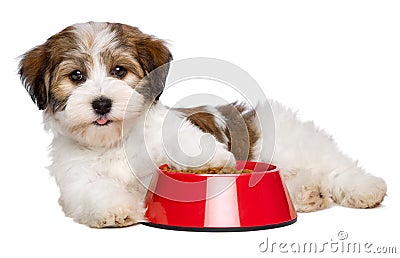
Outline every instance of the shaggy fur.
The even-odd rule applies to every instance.
[[[78,222],[93,227],[110,227],[128,226],[144,219],[144,203],[145,187],[158,165],[166,163],[178,169],[234,166],[236,158],[270,162],[270,155],[266,150],[268,131],[262,130],[275,123],[275,150],[272,162],[279,167],[298,211],[308,212],[328,208],[332,201],[344,206],[358,208],[375,207],[381,203],[386,193],[386,185],[383,180],[366,173],[351,159],[340,152],[331,137],[311,123],[301,123],[292,111],[274,101],[269,101],[274,115],[273,120],[261,119],[261,125],[256,117],[268,117],[266,102],[254,108],[238,103],[215,107],[206,106],[187,109],[168,109],[157,99],[162,92],[172,56],[163,41],[143,33],[136,28],[121,24],[88,22],[71,26],[50,38],[43,44],[27,52],[20,61],[19,74],[24,85],[39,109],[44,110],[44,124],[55,135],[51,147],[52,164],[50,170],[60,189],[60,203],[66,215]]]

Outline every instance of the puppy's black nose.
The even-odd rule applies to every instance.
[[[96,99],[92,102],[92,106],[96,114],[103,115],[104,115],[110,112],[111,110],[112,104],[112,100],[106,97],[103,97],[103,96],[97,99]]]

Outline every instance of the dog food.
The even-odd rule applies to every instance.
[[[193,174],[237,174],[248,173],[252,173],[253,171],[248,169],[238,170],[231,168],[217,167],[219,168],[210,168],[206,170],[177,170],[169,168],[163,168],[163,170],[170,172],[188,173]]]

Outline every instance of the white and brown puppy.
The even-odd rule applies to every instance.
[[[20,62],[19,72],[22,82],[39,108],[44,111],[44,124],[54,135],[51,151],[52,163],[50,169],[60,189],[60,203],[66,215],[78,222],[94,227],[127,226],[143,220],[145,208],[143,202],[145,191],[142,182],[148,180],[158,164],[167,163],[178,168],[196,167],[233,166],[235,159],[270,161],[270,157],[263,153],[263,135],[255,117],[263,115],[263,104],[256,111],[244,105],[235,103],[217,107],[203,107],[188,109],[169,109],[157,100],[162,92],[172,56],[163,41],[143,33],[136,28],[121,24],[89,22],[68,27],[45,42],[24,54]],[[332,201],[348,207],[362,208],[375,207],[381,203],[386,193],[386,185],[383,180],[365,173],[355,162],[340,152],[330,137],[310,123],[301,123],[295,114],[278,103],[271,101],[276,130],[275,150],[272,162],[279,166],[298,211],[313,211],[328,207]],[[200,141],[205,136],[216,141],[210,158],[195,156],[205,149],[200,149]],[[168,144],[170,153],[185,153],[175,160],[162,146]],[[246,141],[239,138],[245,134]],[[175,144],[178,136],[180,144]]]

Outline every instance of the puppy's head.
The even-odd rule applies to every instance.
[[[25,53],[20,61],[19,72],[22,82],[39,109],[44,110],[51,129],[57,133],[65,134],[86,145],[105,146],[113,144],[121,138],[123,118],[134,118],[145,112],[147,105],[157,99],[163,88],[172,56],[161,40],[145,34],[136,28],[121,24],[89,22],[68,27],[50,38],[43,44]]]

